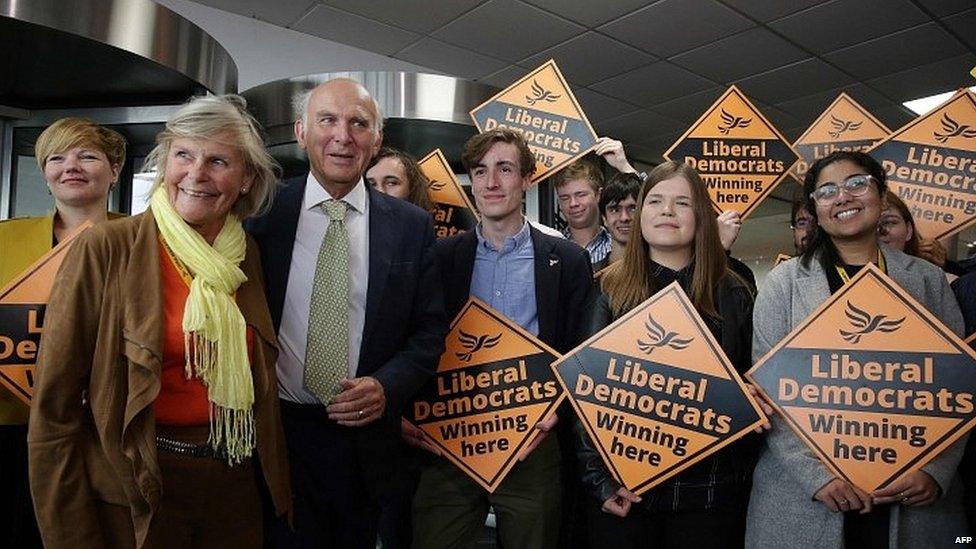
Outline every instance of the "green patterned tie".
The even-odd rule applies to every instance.
[[[346,378],[348,373],[348,302],[350,279],[348,267],[349,240],[344,220],[349,205],[345,201],[329,200],[321,205],[330,218],[330,223],[318,254],[311,298],[304,375],[304,382],[307,389],[325,405],[340,392],[339,380]]]

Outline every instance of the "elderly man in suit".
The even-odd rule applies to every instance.
[[[276,524],[273,540],[277,547],[374,547],[379,507],[396,472],[401,407],[432,374],[441,353],[447,325],[431,250],[434,238],[430,214],[406,202],[380,194],[363,182],[363,172],[382,142],[382,121],[377,104],[361,84],[347,79],[333,79],[298,98],[302,114],[294,126],[299,146],[308,153],[309,175],[285,181],[271,211],[247,227],[260,244],[270,310],[277,331],[280,353],[277,365],[282,414],[291,468],[295,513],[292,524]]]
[[[470,138],[461,159],[470,176],[474,198],[483,219],[473,231],[438,241],[435,249],[438,267],[442,275],[448,317],[456,315],[470,296],[477,297],[561,353],[568,351],[581,341],[593,285],[589,257],[585,250],[567,240],[543,234],[530,225],[522,213],[522,203],[536,161],[521,135],[509,129],[495,129]],[[445,459],[436,457],[423,469],[414,502],[414,545],[415,549],[469,547],[475,546],[490,505],[495,509],[500,540],[507,549],[555,547],[560,531],[560,501],[564,487],[559,442],[554,434],[538,438],[495,491],[490,494]],[[574,418],[564,410],[535,426],[548,434],[559,420],[568,427]],[[409,429],[404,435],[420,445],[418,431]],[[571,498],[575,491],[566,491]]]

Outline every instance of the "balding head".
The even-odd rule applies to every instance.
[[[358,183],[367,165],[382,143],[382,121],[375,101],[361,84],[344,77],[323,83],[311,91],[303,102],[303,116],[295,122],[295,134],[300,147],[308,152],[310,170],[320,184],[336,199],[341,198]]]
[[[330,88],[334,86],[341,87],[346,87],[350,86],[359,90],[359,93],[369,101],[372,105],[375,118],[375,125],[378,131],[383,131],[383,120],[378,103],[361,83],[351,78],[339,77],[327,81],[319,85],[312,89],[306,90],[296,95],[293,99],[293,110],[300,117],[296,120],[302,120],[307,126],[308,118],[308,107],[312,96],[324,89]]]

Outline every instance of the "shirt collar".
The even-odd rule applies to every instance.
[[[523,224],[520,230],[514,235],[505,238],[505,243],[502,250],[495,250],[491,243],[483,235],[482,228],[482,224],[478,223],[475,228],[476,236],[480,247],[490,251],[498,251],[503,252],[517,249],[523,245],[530,237],[530,225],[527,220],[523,216]]]
[[[333,198],[318,181],[311,172],[308,173],[304,199],[304,207],[308,210],[317,208],[323,203]],[[352,190],[341,199],[349,205],[351,209],[359,213],[364,213],[366,209],[367,192],[362,176]]]
[[[590,242],[581,245],[580,247],[589,248],[593,245],[601,243],[605,240],[610,238],[609,231],[602,224],[599,230]],[[572,241],[572,233],[568,224],[562,233],[565,238]]]

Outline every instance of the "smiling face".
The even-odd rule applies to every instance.
[[[570,227],[577,229],[583,229],[591,227],[599,223],[599,194],[594,188],[592,183],[586,179],[575,179],[566,182],[557,189],[557,196],[559,208]]]
[[[401,160],[392,156],[381,159],[365,173],[366,182],[382,193],[404,200],[408,199],[411,190],[405,168]]]
[[[307,151],[311,171],[319,183],[335,198],[340,198],[350,191],[359,180],[369,162],[378,150],[382,140],[382,133],[379,129],[379,116],[374,103],[364,88],[353,81],[339,79],[323,83],[310,96],[306,118],[296,121],[295,132],[300,148]]]
[[[826,203],[816,202],[818,228],[836,240],[857,240],[863,238],[874,238],[882,210],[886,207],[886,203],[880,195],[876,182],[872,179],[866,193],[860,196],[851,196],[847,191],[842,191],[832,200]],[[851,176],[868,174],[864,168],[848,160],[839,160],[824,167],[818,175],[815,186],[816,190],[829,182],[841,186]]]
[[[487,219],[498,221],[521,215],[521,206],[525,188],[529,185],[531,175],[520,176],[519,154],[518,149],[514,144],[496,141],[472,168],[469,174],[476,205],[482,216]]]
[[[89,145],[83,145],[69,150],[48,155],[44,165],[44,176],[57,204],[78,207],[99,203],[104,205],[110,187],[118,177],[121,166],[112,166],[105,153],[96,147]]]
[[[694,244],[696,225],[693,197],[689,182],[683,176],[675,176],[659,182],[647,191],[640,214],[641,232],[646,243],[651,247],[652,255],[655,250],[664,251],[690,250]]]
[[[604,223],[614,241],[621,245],[626,245],[629,239],[634,216],[636,212],[637,202],[635,197],[628,195],[622,200],[607,205],[604,217]]]
[[[172,141],[167,155],[163,181],[169,200],[180,217],[196,230],[211,244],[222,228],[226,217],[240,196],[245,193],[249,180],[242,153],[233,143],[234,134],[223,132],[206,139],[177,138]]]

